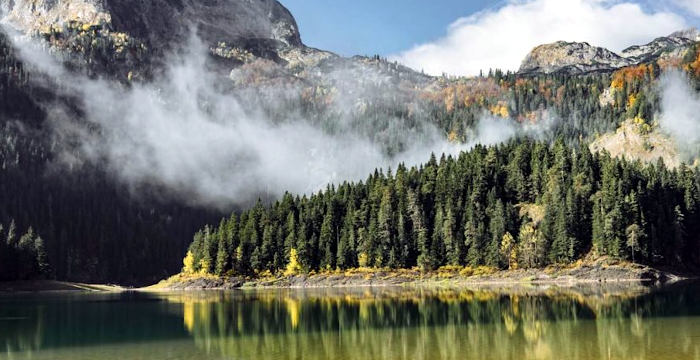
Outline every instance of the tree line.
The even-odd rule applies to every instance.
[[[310,196],[295,196],[288,193],[279,201],[266,207],[261,201],[251,209],[223,219],[217,227],[207,226],[195,234],[185,262],[185,272],[252,274],[283,271],[291,261],[303,271],[373,267],[435,269],[442,266],[488,266],[501,268],[540,267],[552,264],[569,264],[590,254],[661,265],[694,266],[700,258],[698,235],[698,171],[685,166],[670,170],[661,162],[650,165],[613,158],[606,153],[591,153],[585,145],[573,150],[560,140],[551,145],[523,139],[494,147],[479,146],[456,157],[442,156],[439,160],[434,156],[423,166],[408,168],[402,165],[394,171],[376,171],[363,182],[345,183]]]

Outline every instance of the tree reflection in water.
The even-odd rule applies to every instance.
[[[674,353],[685,358],[700,358],[700,343],[694,344],[690,336],[700,336],[699,310],[692,299],[697,299],[697,288],[668,289],[640,295],[638,288],[627,291],[587,295],[574,291],[528,291],[417,289],[278,290],[226,293],[186,293],[168,296],[168,300],[182,303],[184,325],[200,347],[210,353],[236,358],[253,358],[262,355],[283,359],[375,359],[462,359],[466,357],[500,359],[526,358],[537,359],[598,359],[602,358],[653,359],[662,354]]]
[[[45,297],[0,297],[0,339],[9,358],[54,359],[73,359],[84,348],[94,349],[84,357],[97,354],[104,358],[130,356],[153,359],[196,357],[206,359],[485,359],[650,359],[667,358],[700,359],[700,285],[683,284],[652,291],[641,287],[573,289],[539,288],[480,289],[476,290],[400,288],[313,290],[272,290],[220,292],[187,292],[163,294],[136,293]]]

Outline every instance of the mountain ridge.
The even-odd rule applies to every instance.
[[[286,67],[315,65],[321,60],[338,56],[332,53],[308,47],[302,42],[296,21],[288,9],[275,0],[243,0],[202,2],[191,0],[157,0],[146,2],[135,0],[67,0],[58,2],[47,0],[10,0],[0,8],[0,22],[21,33],[45,39],[53,49],[80,58],[79,66],[99,64],[94,71],[99,74],[104,73],[117,74],[119,78],[147,77],[152,70],[165,66],[172,55],[190,46],[193,34],[211,53],[228,67],[233,67],[259,59],[266,59]],[[108,59],[97,59],[94,53],[110,55]]]
[[[165,60],[173,51],[187,46],[193,32],[213,54],[229,68],[261,59],[269,60],[297,74],[304,69],[315,68],[325,61],[336,63],[340,57],[332,52],[306,46],[303,42],[296,21],[290,11],[276,0],[244,0],[199,2],[192,0],[156,0],[146,3],[136,0],[67,0],[58,2],[49,0],[10,0],[0,6],[1,22],[24,33],[42,36],[55,48],[75,53],[82,49],[73,43],[104,41],[114,45],[114,52],[123,52],[127,66],[115,61],[104,61],[102,67],[123,77],[145,75],[149,72],[148,58]],[[700,37],[700,32],[695,28],[688,28],[653,40],[647,44],[630,46],[619,53],[584,42],[559,41],[536,46],[522,61],[518,74],[551,73],[579,74],[593,72],[609,72],[624,67],[653,61],[660,58],[680,58]],[[414,77],[419,73],[403,66],[401,72],[411,71]],[[93,59],[86,58],[83,63],[92,63]]]
[[[653,61],[663,58],[681,58],[700,38],[700,33],[695,27],[675,32],[667,36],[657,38],[645,45],[634,45],[622,50],[619,54],[606,48],[594,46],[586,42],[573,42],[559,41],[552,43],[539,45],[526,55],[518,71],[519,74],[547,73],[566,73],[571,75],[595,72],[610,72],[625,67]]]

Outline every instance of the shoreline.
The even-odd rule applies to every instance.
[[[695,277],[637,264],[624,263],[614,264],[599,263],[566,267],[551,267],[540,269],[498,270],[479,268],[465,272],[463,268],[445,268],[427,272],[414,269],[391,270],[387,269],[358,269],[287,276],[280,275],[258,278],[234,276],[221,276],[198,274],[179,274],[151,286],[137,289],[139,291],[186,291],[209,290],[258,289],[312,289],[362,287],[443,287],[451,288],[470,287],[492,287],[548,286],[565,287],[610,285],[631,286],[635,285],[654,286],[669,284]]]
[[[124,287],[116,285],[96,284],[47,280],[0,282],[0,294],[63,292],[116,292],[131,291],[152,292],[175,291],[273,289],[331,289],[354,288],[418,287],[429,288],[489,288],[552,287],[563,288],[586,287],[624,287],[641,286],[650,287],[661,286],[696,278],[696,276],[632,263],[614,263],[600,261],[598,262],[565,267],[551,267],[535,269],[499,270],[483,267],[474,268],[447,267],[432,271],[423,272],[417,269],[389,269],[361,268],[344,271],[334,271],[286,276],[282,275],[269,275],[264,277],[218,276],[207,274],[177,274],[154,285],[136,288]]]
[[[0,282],[0,295],[5,294],[40,293],[80,292],[119,292],[129,290],[119,285],[96,284],[91,284],[75,282],[48,280],[29,280],[27,281],[22,281]]]

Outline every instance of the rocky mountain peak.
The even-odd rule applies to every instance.
[[[92,25],[108,25],[115,31],[123,32],[149,41],[154,45],[170,42],[188,28],[195,27],[200,35],[208,40],[217,41],[230,41],[238,39],[262,39],[278,41],[290,46],[301,46],[302,42],[296,22],[288,10],[275,0],[213,0],[209,1],[189,0],[48,0],[9,0],[4,6],[4,21],[25,32],[46,32],[51,28],[60,28],[72,23]]]
[[[657,38],[644,45],[635,45],[625,49],[619,54],[601,47],[596,47],[584,42],[568,42],[562,41],[538,46],[531,51],[522,62],[519,73],[551,73],[562,72],[573,74],[601,71],[612,71],[619,68],[653,61],[657,59],[682,57],[693,44],[700,40],[700,32],[696,27],[675,32],[667,36]]]
[[[614,67],[620,67],[630,65],[630,61],[604,48],[592,46],[585,42],[571,42],[560,41],[550,44],[541,45],[532,50],[526,57],[522,63],[519,72],[522,73],[550,73],[562,71],[572,73],[578,73],[604,70]]]
[[[102,1],[96,0],[70,0],[66,1],[44,0],[9,0],[2,7],[4,17],[3,22],[8,23],[19,30],[27,32],[48,32],[52,28],[62,27],[70,22],[77,22],[85,24],[96,24],[111,23],[111,17],[109,13],[105,11]]]
[[[681,56],[683,52],[700,38],[700,32],[695,28],[691,28],[684,30],[678,31],[664,37],[659,37],[644,45],[637,45],[624,49],[621,53],[622,56],[631,60],[635,63],[642,63],[652,61],[662,56],[666,56],[670,55]]]
[[[5,0],[0,7],[3,23],[25,33],[37,35],[51,41],[53,45],[75,51],[70,45],[77,42],[70,40],[79,37],[87,37],[98,42],[117,42],[140,49],[146,49],[151,53],[163,53],[188,43],[192,29],[216,55],[239,62],[245,62],[253,57],[264,58],[284,63],[283,51],[292,48],[304,48],[296,22],[290,12],[276,0],[70,0]],[[78,47],[77,52],[85,52],[89,50]]]

